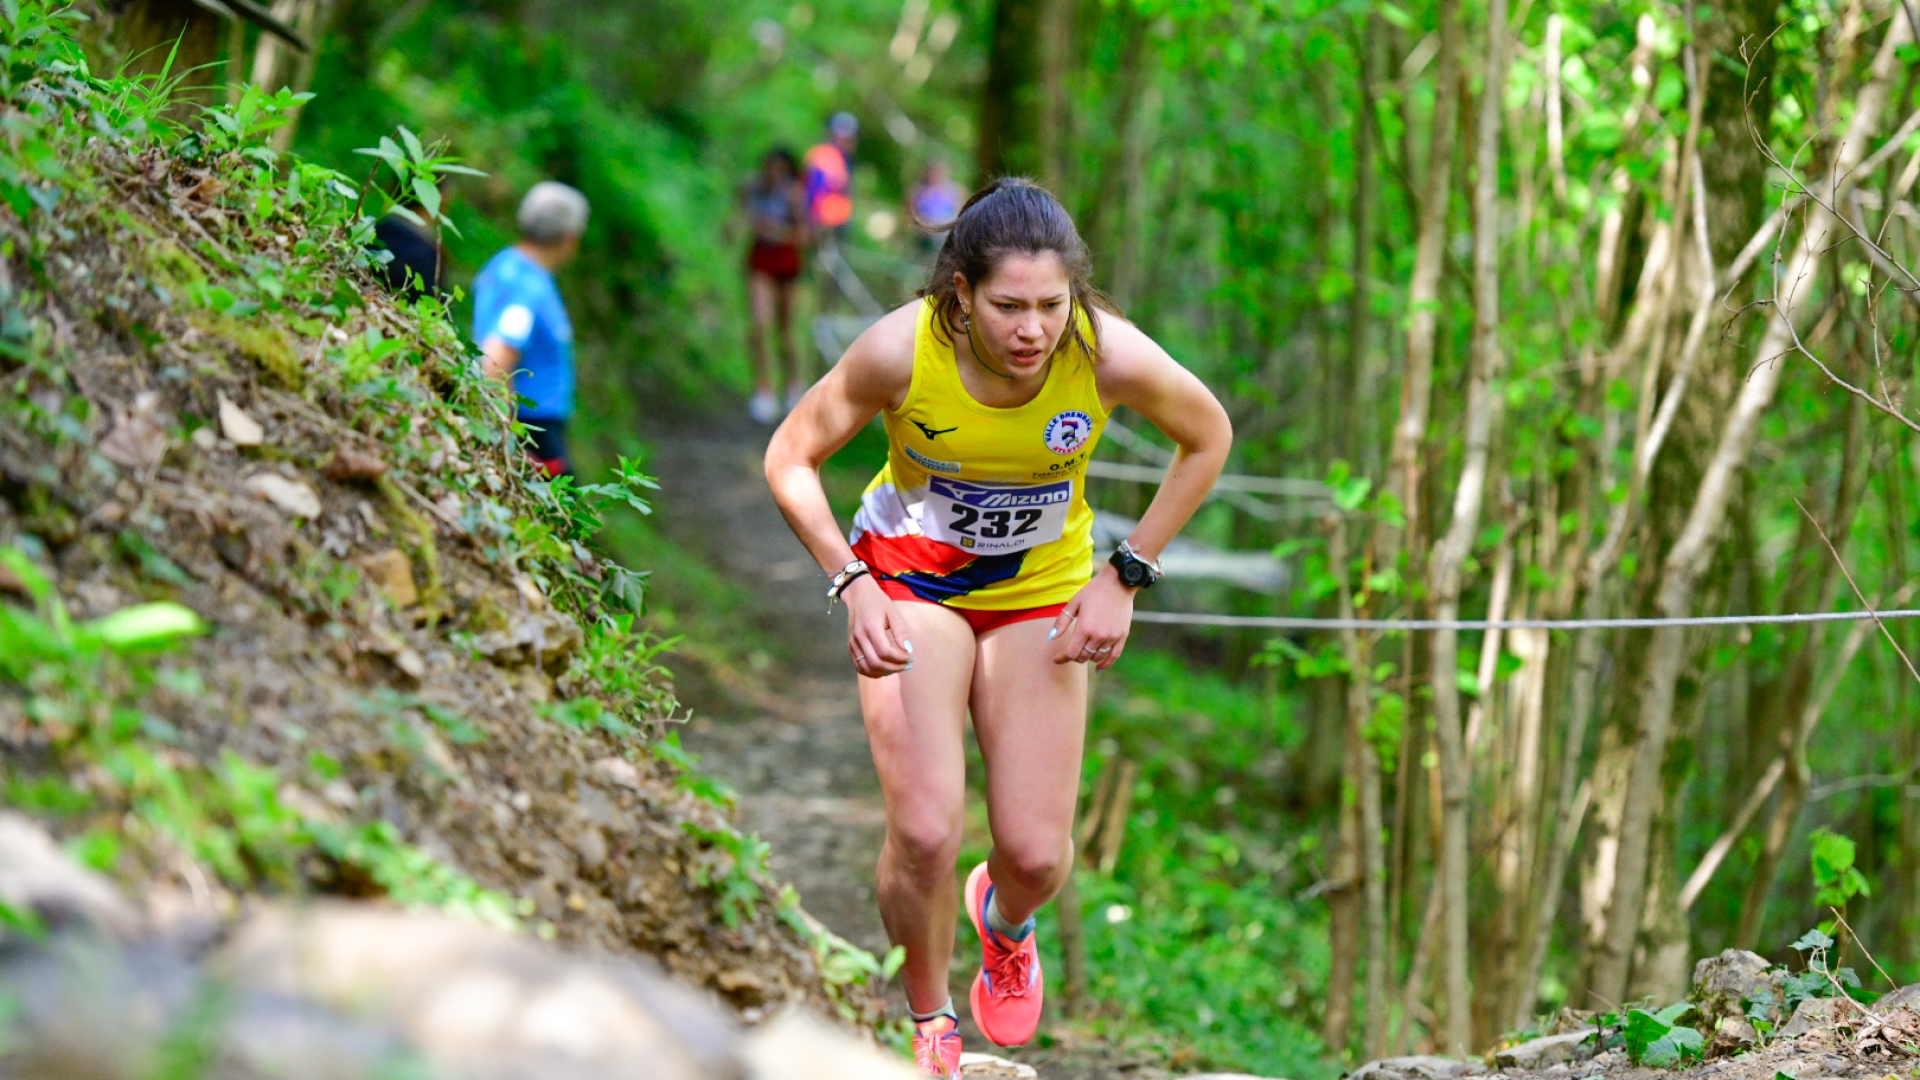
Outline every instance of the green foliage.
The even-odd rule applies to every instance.
[[[1634,1064],[1665,1068],[1677,1066],[1700,1057],[1705,1047],[1705,1038],[1696,1028],[1680,1025],[1676,1022],[1693,1008],[1690,1004],[1682,1002],[1651,1012],[1638,1008],[1629,1009],[1624,1029],[1625,1045],[1630,1059]]]
[[[1108,1012],[1096,1024],[1119,1035],[1189,1047],[1212,1067],[1316,1080],[1333,1075],[1315,1032],[1314,1009],[1328,973],[1324,905],[1292,899],[1304,886],[1315,838],[1286,827],[1273,770],[1299,739],[1289,704],[1217,674],[1197,672],[1175,655],[1135,646],[1101,681],[1092,723],[1087,790],[1107,755],[1123,757],[1138,765],[1132,812],[1112,877],[1081,871],[1079,880],[1092,992]],[[1041,939],[1043,951],[1057,948],[1058,934],[1047,924]],[[1048,954],[1049,970],[1060,971],[1058,956]]]
[[[131,606],[86,623],[74,623],[43,571],[18,547],[0,547],[0,565],[30,593],[34,608],[0,604],[0,695],[17,694],[22,713],[51,741],[64,771],[92,776],[85,792],[61,775],[29,777],[7,769],[8,797],[29,792],[42,808],[75,813],[106,799],[129,808],[124,830],[93,829],[70,842],[77,859],[104,872],[124,871],[129,848],[184,851],[236,888],[298,889],[302,854],[314,850],[359,867],[398,904],[430,906],[501,925],[512,924],[513,903],[410,845],[385,821],[355,827],[305,821],[281,801],[282,778],[273,768],[253,765],[228,749],[208,768],[167,750],[180,736],[166,721],[139,708],[147,691],[164,680],[153,664],[171,648],[207,629],[198,615],[175,603],[154,603]],[[447,710],[397,695],[378,703],[386,711],[418,706],[457,740],[472,727]]]
[[[375,157],[388,165],[398,184],[402,196],[395,198],[384,186],[372,189],[381,197],[381,213],[397,215],[422,228],[439,223],[458,236],[458,226],[442,218],[441,177],[455,174],[484,177],[485,173],[457,164],[458,159],[441,153],[442,144],[426,148],[414,133],[403,125],[396,129],[400,142],[383,135],[376,147],[355,149],[355,153]],[[425,214],[424,218],[405,204],[410,201],[416,203]]]
[[[729,827],[709,828],[692,821],[683,822],[683,829],[702,846],[701,854],[689,870],[689,876],[696,886],[712,890],[723,922],[730,928],[750,920],[767,897],[766,883],[769,879],[767,861],[770,851],[768,845],[756,836],[741,833]]]
[[[1791,944],[1791,948],[1802,954],[1806,964],[1805,971],[1787,974],[1783,981],[1784,1006],[1789,1016],[1803,1000],[1846,996],[1869,1002],[1878,996],[1864,990],[1861,980],[1851,967],[1831,968],[1830,955],[1837,943],[1824,929],[1815,926]]]
[[[655,742],[650,748],[651,752],[676,769],[676,783],[679,788],[721,810],[731,812],[736,806],[738,795],[726,782],[699,769],[699,757],[681,747],[677,731]]]
[[[777,914],[786,924],[813,948],[823,981],[838,1013],[850,1023],[859,1023],[863,1014],[856,997],[858,991],[877,988],[895,975],[904,961],[905,950],[896,945],[883,957],[878,957],[833,933],[800,906],[800,897],[791,885],[783,885],[776,902]],[[877,1029],[875,1033],[882,1041],[903,1055],[910,1052],[911,1029],[906,1023],[897,1020]]]
[[[1810,839],[1810,862],[1815,894],[1814,901],[1818,906],[1844,908],[1854,896],[1871,896],[1871,890],[1865,875],[1855,866],[1856,846],[1852,839],[1824,829],[1814,831]]]

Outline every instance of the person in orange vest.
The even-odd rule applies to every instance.
[[[851,113],[842,111],[834,114],[828,121],[828,139],[810,148],[804,158],[803,170],[808,213],[817,236],[824,238],[837,237],[852,218],[851,185],[852,156],[857,143],[860,122]]]

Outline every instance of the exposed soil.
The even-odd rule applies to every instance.
[[[285,257],[301,227],[249,232],[216,178],[151,152],[134,160],[108,148],[96,163],[113,198],[111,215],[73,198],[27,222],[0,208],[0,291],[11,333],[21,327],[52,354],[39,366],[0,359],[12,418],[34,407],[58,426],[0,422],[0,540],[37,553],[75,616],[99,615],[139,600],[175,599],[214,625],[179,666],[196,669],[205,689],[157,690],[149,707],[179,732],[165,752],[213,769],[226,753],[280,771],[283,803],[313,820],[387,820],[414,844],[527,905],[529,922],[575,946],[655,955],[682,977],[715,990],[751,1019],[786,1001],[830,1009],[811,946],[766,903],[731,928],[701,876],[726,858],[682,826],[721,827],[719,812],[681,788],[671,767],[606,732],[559,724],[542,705],[598,689],[580,663],[583,624],[599,611],[557,580],[543,588],[505,558],[513,519],[530,508],[525,465],[499,423],[500,408],[474,404],[451,333],[429,334],[361,277],[340,271],[365,304],[334,320],[317,311],[259,312],[244,322],[186,302],[192,281],[218,281],[258,253]],[[0,691],[0,758],[15,779],[56,776],[99,797],[92,811],[44,817],[58,835],[116,826],[122,807],[113,779],[81,767],[57,727],[28,721],[18,697]],[[218,881],[184,855],[166,859],[134,844],[114,871],[137,895],[179,894],[206,915],[225,917],[250,885]],[[419,355],[385,364],[404,393],[375,409],[346,393],[327,354],[373,327]],[[351,867],[313,859],[282,889],[365,896],[371,884]],[[221,418],[222,397],[263,430],[257,446]],[[612,571],[577,547],[571,567],[583,581]],[[385,464],[377,479],[339,466],[356,456]]]

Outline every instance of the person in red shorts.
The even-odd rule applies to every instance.
[[[888,819],[877,882],[883,922],[906,954],[902,969],[919,1067],[931,1076],[957,1076],[960,1038],[948,991],[965,793],[964,728],[970,714],[982,755],[993,852],[966,879],[963,904],[982,944],[982,966],[970,993],[971,1014],[987,1039],[1002,1047],[1024,1044],[1037,1030],[1044,992],[1032,914],[1056,893],[1068,875],[1087,714],[1089,667],[1109,668],[1125,649],[1136,593],[1160,577],[1156,558],[1208,495],[1233,439],[1229,417],[1211,392],[1089,285],[1090,258],[1071,218],[1052,195],[1028,180],[1002,178],[967,200],[945,240],[921,297],[885,316],[860,336],[776,431],[765,458],[775,502],[847,606],[849,648]],[[1165,433],[1178,450],[1157,495],[1128,540],[1097,573],[1084,477],[1108,416],[1120,404],[1133,409]],[[842,535],[821,484],[820,466],[878,415],[889,439],[888,461],[864,493],[850,536]]]
[[[805,389],[800,353],[792,337],[793,311],[808,233],[806,195],[795,156],[788,149],[776,148],[765,154],[758,177],[743,191],[743,203],[751,220],[752,240],[747,262],[752,318],[749,343],[756,367],[756,386],[747,411],[755,423],[772,424],[782,413],[777,393],[781,372],[775,353],[784,361],[789,409]]]

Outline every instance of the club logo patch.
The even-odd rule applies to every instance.
[[[1069,409],[1058,414],[1049,421],[1044,432],[1044,440],[1048,449],[1056,454],[1067,455],[1073,454],[1086,444],[1092,435],[1093,421],[1087,413]]]

